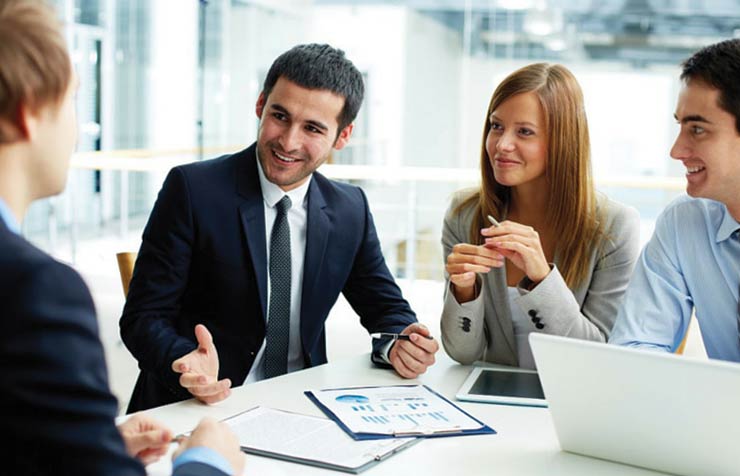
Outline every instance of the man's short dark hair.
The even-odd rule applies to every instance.
[[[274,61],[266,77],[263,87],[263,93],[266,100],[279,78],[282,77],[304,88],[313,89],[328,90],[345,98],[345,104],[337,120],[339,125],[338,132],[354,121],[361,106],[364,95],[364,85],[362,76],[351,61],[346,58],[343,51],[326,44],[307,44],[296,46],[282,54]]]
[[[681,79],[685,81],[699,80],[720,91],[719,106],[734,116],[738,133],[740,133],[740,39],[730,39],[702,48],[682,64]]]

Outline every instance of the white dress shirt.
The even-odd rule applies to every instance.
[[[515,340],[516,338],[518,363],[520,368],[531,369],[536,369],[536,366],[531,348],[529,342],[528,337],[532,330],[532,323],[530,317],[526,314],[524,309],[516,302],[521,295],[518,287],[513,287],[509,286],[507,289]]]
[[[272,228],[277,214],[276,205],[284,195],[288,195],[292,203],[287,215],[290,228],[291,256],[291,292],[289,350],[287,366],[289,372],[304,369],[304,363],[300,330],[300,311],[301,307],[307,223],[307,192],[311,181],[311,177],[302,185],[288,192],[283,191],[280,187],[270,182],[265,175],[257,155],[257,166],[263,199],[265,218],[266,250],[268,276],[267,281],[267,312],[266,321],[269,314],[269,306],[271,289],[269,273],[270,255],[270,247]],[[263,366],[265,340],[263,342],[247,377],[244,383],[252,383],[264,379]]]

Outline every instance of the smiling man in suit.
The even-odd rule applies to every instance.
[[[54,259],[21,237],[20,223],[32,201],[63,192],[71,155],[75,146],[77,132],[74,96],[78,85],[55,13],[39,0],[0,0],[0,303],[0,325],[0,373],[3,377],[3,390],[0,394],[0,433],[5,437],[0,449],[1,473],[9,475],[88,475],[145,476],[144,465],[157,459],[168,451],[173,433],[146,415],[135,415],[117,428],[114,422],[118,405],[108,386],[108,377],[91,295],[77,272]],[[244,462],[235,435],[224,425],[209,419],[198,426],[182,445],[174,462],[176,476],[222,476],[242,473]]]
[[[372,358],[379,366],[392,366],[402,377],[415,378],[433,363],[438,344],[417,320],[386,267],[365,194],[357,187],[326,179],[315,170],[335,151],[347,146],[364,93],[362,76],[342,51],[323,44],[298,45],[277,58],[270,69],[255,107],[260,124],[256,143],[236,154],[174,168],[167,177],[145,229],[126,304],[120,323],[122,338],[142,368],[129,408],[129,412],[194,397],[209,404],[227,398],[232,387],[327,362],[324,323],[339,294],[343,293],[369,332],[409,333],[410,341],[374,340]]]

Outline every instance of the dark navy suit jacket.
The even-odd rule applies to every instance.
[[[178,384],[179,375],[170,370],[173,361],[196,348],[194,326],[203,323],[212,332],[220,363],[219,379],[228,378],[237,386],[245,380],[265,337],[268,280],[263,198],[256,163],[255,144],[243,151],[211,160],[176,167],[168,174],[146,227],[120,325],[123,340],[139,363],[141,370],[128,411],[135,411],[190,398],[190,394]],[[329,180],[315,172],[307,193],[307,229],[301,311],[301,336],[305,365],[309,367],[327,362],[324,323],[339,294],[343,293],[360,318],[362,325],[371,332],[398,332],[417,320],[385,264],[365,195],[358,187]],[[376,351],[383,342],[375,341]],[[380,363],[375,352],[372,361]]]
[[[74,476],[89,475],[145,475],[145,470],[139,462],[127,455],[123,441],[114,423],[118,404],[109,389],[103,349],[99,337],[93,301],[87,288],[78,274],[67,266],[56,261],[11,231],[0,218],[0,363],[3,386],[0,396],[0,434],[4,442],[0,445],[0,474],[29,476],[42,475]],[[201,464],[191,463],[178,468],[176,476],[223,476],[222,472]]]

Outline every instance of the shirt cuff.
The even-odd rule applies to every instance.
[[[389,342],[379,349],[379,355],[384,362],[392,365],[390,359],[389,355],[391,347],[395,342],[395,340],[390,340]]]
[[[203,446],[199,446],[187,449],[173,461],[173,471],[183,464],[194,462],[205,464],[215,468],[227,474],[233,474],[233,469],[228,461],[216,451],[210,448]]]

